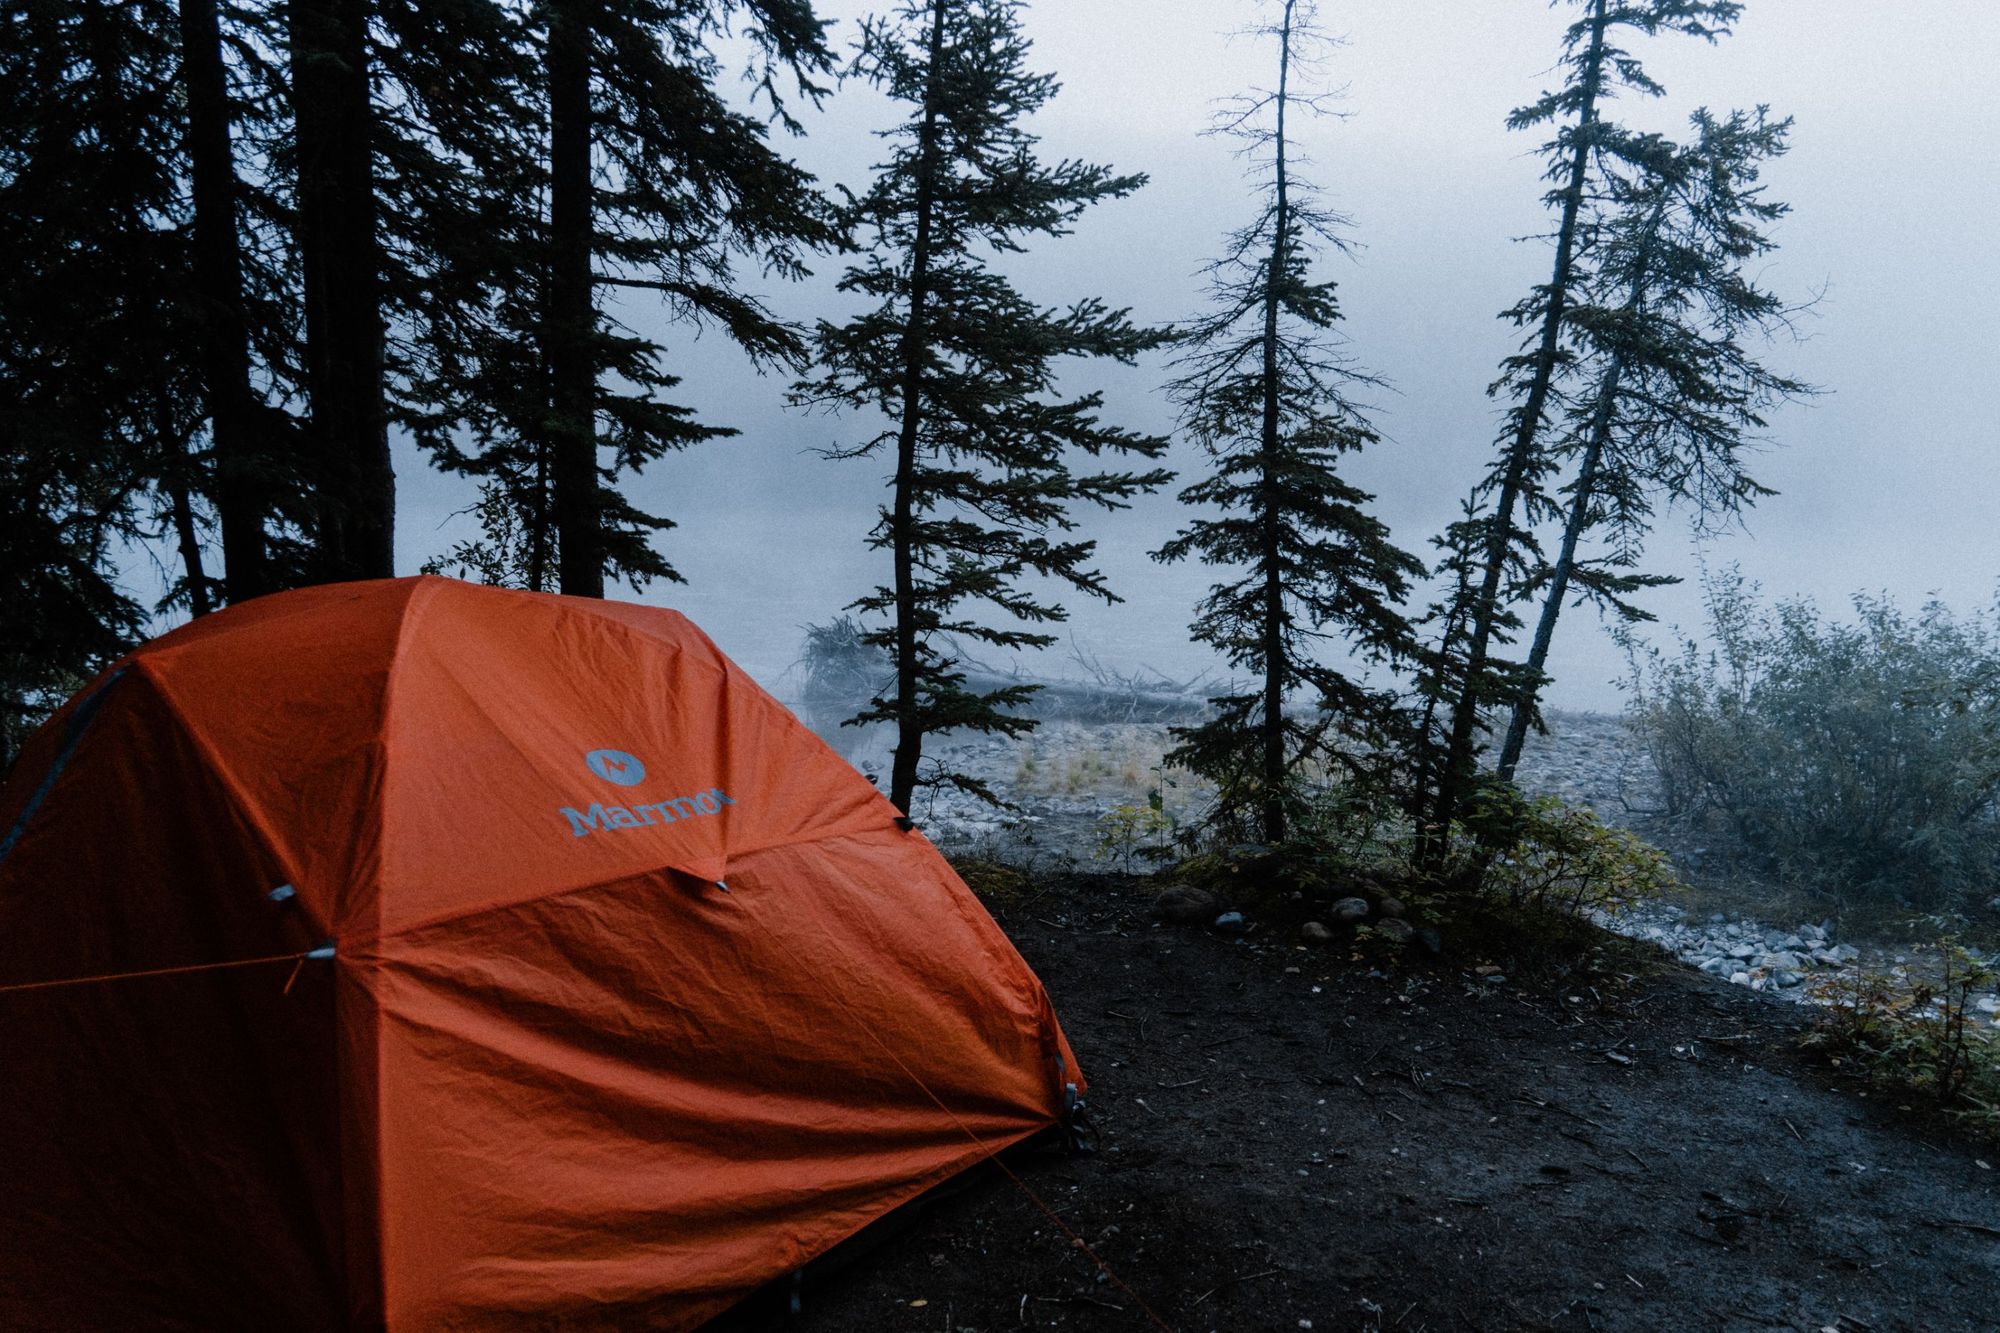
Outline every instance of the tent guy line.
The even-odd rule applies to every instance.
[[[306,961],[333,957],[332,946],[323,945],[310,950],[245,959],[194,964],[21,983],[0,984],[0,994],[79,986],[106,982],[207,972],[287,962],[301,965]]]

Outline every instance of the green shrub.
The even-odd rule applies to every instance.
[[[1974,1010],[1973,998],[2000,978],[1973,954],[1948,939],[1931,949],[1914,970],[1900,974],[1858,969],[1822,976],[1811,984],[1810,995],[1825,1008],[1804,1043],[1829,1053],[1835,1063],[1883,1090],[1924,1100],[1971,1131],[1986,1137],[2000,1137],[2000,1035]]]
[[[1960,619],[1934,601],[1911,617],[1885,597],[1856,596],[1853,623],[1830,622],[1804,599],[1767,607],[1733,569],[1706,584],[1712,646],[1683,641],[1676,654],[1634,653],[1632,714],[1658,770],[1669,816],[1694,825],[1720,825],[1750,868],[1850,904],[1960,910],[1991,897],[2000,878],[2000,627],[1991,614]]]
[[[1670,889],[1675,882],[1665,855],[1630,832],[1605,825],[1591,808],[1569,805],[1556,796],[1527,797],[1509,783],[1485,782],[1476,792],[1466,816],[1466,832],[1488,858],[1480,888],[1518,908],[1579,914],[1586,909],[1613,909]]]

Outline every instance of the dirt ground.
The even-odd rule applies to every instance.
[[[1598,972],[1551,985],[1481,979],[1461,960],[1408,971],[1356,962],[1343,950],[1304,952],[1274,925],[1237,938],[1150,922],[1144,882],[1075,876],[1000,918],[1050,990],[1088,1077],[1102,1148],[1093,1158],[1029,1153],[1012,1166],[1117,1275],[1110,1281],[1015,1185],[996,1173],[923,1210],[838,1270],[807,1281],[798,1318],[753,1306],[740,1325],[825,1333],[1081,1330],[1718,1330],[1865,1333],[2000,1328],[2000,1200],[1980,1150],[1859,1093],[1795,1043],[1807,1015],[1608,937]]]

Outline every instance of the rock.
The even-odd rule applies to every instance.
[[[1789,970],[1780,970],[1775,975],[1776,984],[1782,988],[1791,988],[1799,986],[1803,980],[1799,973]]]
[[[1796,971],[1806,965],[1796,953],[1781,951],[1765,955],[1760,965],[1767,969],[1783,971]]]
[[[1306,944],[1318,946],[1328,943],[1332,938],[1332,931],[1320,921],[1307,921],[1300,927],[1300,937]]]
[[[1710,923],[1716,925],[1720,925],[1726,922],[1726,916],[1722,913],[1718,912],[1712,914],[1709,919]]]
[[[1405,946],[1415,937],[1416,931],[1407,921],[1393,917],[1386,917],[1374,924],[1375,931],[1381,936],[1399,947]]]
[[[1725,975],[1732,970],[1733,960],[1722,957],[1712,957],[1703,961],[1698,965],[1700,970],[1715,975]]]
[[[1154,901],[1153,908],[1155,915],[1167,921],[1179,924],[1198,924],[1213,920],[1221,905],[1216,895],[1206,890],[1186,885],[1172,885],[1161,892]]]
[[[1857,959],[1860,955],[1859,949],[1851,945],[1845,944],[1839,944],[1833,951],[1843,963],[1851,962]]]
[[[1839,967],[1843,965],[1844,961],[1838,953],[1832,950],[1822,947],[1814,950],[1811,956],[1813,962],[1828,967]]]
[[[1407,914],[1406,905],[1398,898],[1391,896],[1383,896],[1376,905],[1376,911],[1382,916],[1388,918],[1404,918]]]
[[[1214,929],[1223,933],[1240,934],[1248,927],[1243,913],[1235,911],[1229,911],[1216,916],[1212,924]]]
[[[1330,914],[1334,921],[1343,924],[1355,924],[1366,919],[1370,911],[1367,901],[1359,897],[1348,897],[1336,901],[1331,905]]]
[[[1731,958],[1741,961],[1747,961],[1756,956],[1758,950],[1747,944],[1738,944],[1731,947],[1727,952]]]
[[[1443,943],[1440,931],[1431,927],[1418,927],[1415,932],[1416,940],[1426,952],[1434,956],[1442,954]]]
[[[1732,984],[1746,986],[1750,984],[1751,978],[1748,972],[1740,971],[1736,971],[1730,975],[1729,980]]]

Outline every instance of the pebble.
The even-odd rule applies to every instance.
[[[1244,915],[1240,912],[1230,911],[1217,915],[1212,924],[1216,930],[1226,933],[1242,933],[1247,925]]]

